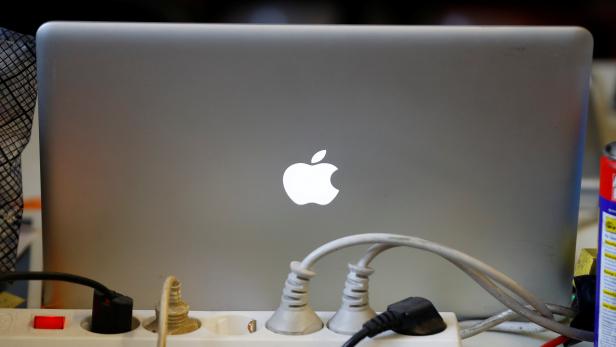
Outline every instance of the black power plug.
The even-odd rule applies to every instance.
[[[395,325],[390,329],[399,334],[408,335],[430,335],[442,332],[446,329],[446,325],[442,318],[432,303],[427,299],[419,297],[411,297],[388,306],[387,311],[392,313],[396,316]]]
[[[392,330],[397,333],[405,335],[419,335],[419,336],[436,334],[445,330],[447,326],[442,318],[434,306],[429,300],[419,297],[410,297],[396,303],[389,305],[386,311],[378,315],[364,324],[361,330],[352,336],[342,347],[353,347],[366,337],[373,337],[387,330]]]
[[[114,334],[127,332],[132,330],[132,316],[133,302],[132,298],[123,295],[116,292],[105,293],[95,290],[93,297],[92,314],[90,328],[92,332],[103,334]]]

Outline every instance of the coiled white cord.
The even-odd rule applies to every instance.
[[[369,284],[369,276],[375,271],[369,267],[370,264],[374,258],[384,251],[398,246],[386,244],[375,244],[369,248],[365,255],[355,264],[349,264],[349,270],[343,291],[342,302],[344,307],[349,308],[353,307],[358,308],[368,305],[369,301],[369,294],[368,290]]]
[[[307,305],[308,301],[308,288],[309,280],[316,275],[313,271],[302,267],[299,262],[292,262],[290,266],[291,270],[285,282],[281,299],[282,303],[287,305],[288,307],[297,308]]]
[[[358,266],[358,265],[349,264],[349,271],[346,279],[342,297],[343,305],[347,308],[361,308],[369,304],[368,291],[369,281],[368,277],[375,271],[370,268]]]

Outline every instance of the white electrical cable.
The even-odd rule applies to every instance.
[[[510,309],[494,315],[484,320],[467,320],[459,322],[460,330],[460,338],[465,339],[471,337],[488,330],[493,331],[517,333],[535,333],[545,331],[545,328],[533,323],[525,322],[508,322],[511,320],[518,318],[519,314]],[[553,304],[547,304],[547,307],[554,313],[562,316],[563,321],[568,318],[572,318],[576,312],[570,308]],[[530,306],[525,307],[530,308]]]
[[[326,255],[344,248],[361,244],[372,243],[377,243],[395,246],[406,246],[426,250],[441,255],[459,267],[496,298],[512,310],[531,321],[563,335],[579,340],[592,341],[594,335],[590,332],[573,328],[555,321],[551,312],[540,300],[527,290],[505,275],[488,265],[468,255],[454,249],[416,237],[392,234],[361,234],[344,237],[324,244],[312,252],[299,264],[294,265],[307,270],[311,269],[315,262]],[[525,307],[498,287],[490,278],[499,283],[526,301],[534,308],[542,314],[540,315]],[[370,260],[389,247],[381,246],[372,249],[366,259]]]
[[[168,318],[169,298],[170,292],[173,285],[177,284],[178,280],[173,276],[168,276],[165,280],[161,292],[159,312],[157,319],[158,319],[157,340],[157,347],[166,347],[166,343],[168,331],[168,326],[167,322]]]
[[[482,321],[473,321],[479,324],[470,328],[467,332],[461,334],[462,338],[473,336],[481,332],[492,328],[498,326],[495,330],[509,332],[536,332],[545,330],[546,329],[533,323],[525,322],[509,322],[502,324],[504,322],[520,316],[512,310],[508,310]],[[375,257],[386,250],[396,247],[396,245],[386,244],[376,244],[371,246],[361,259],[355,265],[355,267],[366,270]],[[480,285],[496,298],[508,294],[494,290],[495,286],[489,278],[479,273],[472,274],[474,275],[469,274]],[[546,305],[551,312],[561,314],[567,317],[571,317],[575,312],[571,309],[556,305]],[[464,265],[450,259],[453,263],[465,272],[469,273],[470,269]],[[367,302],[368,292],[361,293],[363,301]],[[515,301],[515,299],[509,296],[508,300]],[[348,300],[344,295],[343,301]]]
[[[376,312],[369,306],[369,278],[374,271],[369,265],[372,260],[379,254],[384,251],[397,246],[393,245],[381,244],[377,244],[370,247],[364,256],[355,264],[348,264],[349,270],[347,274],[342,295],[340,307],[332,318],[328,321],[327,325],[329,329],[338,333],[351,335],[361,328],[364,322],[376,316]]]
[[[388,244],[376,244],[371,246],[361,259],[355,264],[360,267],[368,267],[375,257],[381,253],[389,249],[394,248],[399,246]]]
[[[346,279],[342,297],[343,304],[341,308],[351,309],[353,311],[357,311],[358,308],[368,306],[368,288],[369,276],[375,271],[368,266],[374,258],[385,250],[396,247],[395,245],[381,244],[375,244],[369,248],[365,255],[355,264],[349,264],[349,272]],[[364,317],[358,317],[358,319],[364,320]]]
[[[388,244],[376,244],[371,246],[361,259],[357,262],[356,267],[367,268],[377,255],[387,250],[399,246]],[[515,299],[503,292],[498,292],[493,290],[495,284],[487,284],[492,281],[487,277],[481,273],[477,273],[471,276],[471,277],[476,280],[478,284],[492,295],[496,297],[505,295],[509,296],[509,300],[515,300]],[[470,271],[467,266],[454,260],[448,259],[462,270],[468,273]],[[547,304],[541,303],[542,307],[544,304],[547,308]],[[368,296],[367,292],[362,294]],[[524,323],[529,325],[533,323],[531,323]],[[518,314],[514,312],[515,315],[519,315]],[[553,310],[548,307],[552,312]]]
[[[473,270],[461,268],[463,270],[483,287],[487,290],[499,301],[528,320],[560,334],[577,340],[588,341],[594,341],[594,336],[592,332],[587,331],[570,327],[553,320],[537,314],[533,311],[528,309],[512,298],[504,292],[490,280],[486,280]]]
[[[552,314],[536,296],[521,286],[509,277],[490,266],[471,256],[459,251],[446,246],[416,237],[403,235],[380,233],[368,233],[348,236],[331,241],[321,246],[310,253],[301,263],[301,267],[305,269],[311,269],[315,262],[326,255],[341,249],[357,245],[371,243],[380,243],[398,246],[406,246],[425,250],[440,255],[457,264],[462,264],[469,268],[485,274],[517,295],[527,302],[545,317],[553,318]]]
[[[499,332],[519,334],[529,334],[546,332],[547,329],[534,323],[525,321],[518,322],[516,321],[506,321],[486,330],[493,332]],[[555,317],[559,322],[563,323],[566,319],[559,319],[559,317]],[[463,339],[470,337],[471,336],[465,336]],[[482,329],[484,331],[479,331],[478,333],[487,331]],[[520,316],[516,314],[516,316]]]

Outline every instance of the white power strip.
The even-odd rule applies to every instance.
[[[144,328],[154,318],[154,311],[146,310],[134,311],[136,329],[123,334],[105,335],[93,333],[87,330],[90,310],[14,309],[0,309],[0,346],[39,347],[154,347],[156,343],[156,334]],[[219,347],[243,347],[247,346],[264,347],[340,347],[350,336],[336,334],[325,327],[316,333],[296,336],[275,334],[265,328],[265,323],[272,313],[265,311],[235,311],[231,312],[195,311],[189,314],[201,322],[201,328],[185,335],[172,335],[168,337],[168,347],[194,347],[198,346]],[[440,313],[447,325],[447,329],[441,333],[429,336],[404,336],[392,333],[385,333],[373,339],[366,339],[358,346],[405,347],[460,347],[460,341],[457,321],[454,313]],[[60,324],[61,329],[36,329],[33,322],[38,315],[37,326],[42,322],[52,326],[62,321],[62,318],[44,318],[47,317],[64,317],[64,324]],[[332,316],[334,312],[317,313],[325,323]],[[256,320],[256,331],[248,326]]]

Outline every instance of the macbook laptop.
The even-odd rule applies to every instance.
[[[507,274],[548,302],[568,304],[570,295],[592,45],[592,37],[585,29],[569,27],[442,27],[159,24],[55,22],[40,27],[37,37],[42,174],[45,269],[87,275],[135,299],[136,308],[151,308],[158,300],[163,278],[174,273],[183,283],[183,295],[194,310],[272,310],[277,307],[291,260],[299,260],[324,242],[355,233],[382,232],[412,235],[439,242],[471,254]],[[376,310],[407,296],[425,296],[440,310],[457,312],[461,317],[481,317],[504,308],[449,262],[419,250],[399,248],[381,255],[372,263],[371,302]],[[311,285],[311,303],[316,310],[335,310],[339,305],[348,263],[358,261],[366,246],[341,251],[318,262]],[[70,284],[53,284],[54,305],[74,308],[91,306],[91,290]]]

